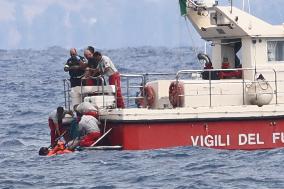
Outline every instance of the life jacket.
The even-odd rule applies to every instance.
[[[66,148],[63,142],[58,142],[58,144],[52,149],[48,152],[47,156],[52,156],[62,154],[69,153],[73,152],[73,151],[66,149]]]
[[[222,69],[229,69],[230,64],[229,63],[228,61],[224,61],[222,64]]]

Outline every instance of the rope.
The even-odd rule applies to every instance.
[[[185,15],[184,19],[185,17],[186,28],[187,28],[190,40],[193,45],[191,46],[196,47],[196,45],[192,36],[191,34],[190,36],[191,31],[187,20]],[[198,53],[196,49],[197,48],[193,48],[194,53],[197,55]]]

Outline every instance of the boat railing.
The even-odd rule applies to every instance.
[[[279,84],[284,82],[278,75],[281,73],[283,74],[284,70],[280,71],[273,69],[266,69],[244,68],[237,68],[235,69],[219,69],[197,70],[179,70],[176,74],[168,73],[153,73],[131,74],[121,74],[122,85],[121,85],[123,96],[125,103],[126,107],[131,107],[135,106],[136,100],[144,101],[144,104],[146,104],[145,85],[149,82],[166,78],[173,81],[177,82],[181,82],[184,78],[189,76],[190,80],[197,80],[194,82],[185,82],[184,85],[192,84],[190,85],[203,85],[206,91],[208,87],[208,93],[200,94],[191,94],[189,93],[182,95],[187,97],[199,95],[198,96],[206,95],[209,99],[208,106],[212,107],[214,98],[212,96],[223,95],[223,96],[236,95],[241,96],[239,101],[242,101],[242,105],[246,105],[246,90],[248,86],[254,83],[258,82],[256,76],[262,74],[266,76],[269,75],[269,77],[264,80],[272,86],[274,98],[273,103],[278,104],[282,102],[284,98],[284,87],[281,87]],[[238,71],[242,73],[242,77],[235,79],[218,79],[218,83],[212,77],[213,72],[234,72]],[[214,92],[214,88],[217,84],[233,84],[240,83],[240,92],[235,91],[218,93]],[[64,89],[65,107],[70,109],[71,103],[70,91],[71,91],[70,85],[70,81],[66,79],[64,82]],[[101,94],[103,99],[103,107],[105,107],[105,85],[100,85],[102,92]],[[101,84],[105,84],[105,81],[103,77],[99,76],[100,77],[93,77],[92,79],[100,80]],[[81,87],[81,101],[83,101],[83,80],[82,78]],[[208,79],[202,79],[202,73],[208,72]],[[250,72],[246,74],[253,75],[250,77],[246,77],[244,76],[246,72]],[[282,101],[279,101],[280,94]],[[115,102],[117,101],[115,94]],[[252,78],[250,79],[244,79],[246,78]]]
[[[146,100],[142,97],[137,95],[137,93],[133,93],[132,90],[133,89],[137,89],[134,91],[138,91],[142,93],[144,97],[145,92],[143,87],[145,84],[145,76],[144,78],[143,74],[121,74],[121,76],[122,82],[126,82],[125,88],[122,84],[122,86],[126,91],[123,96],[126,100],[126,105],[127,107],[131,106],[131,101],[134,100],[134,101],[139,100]]]
[[[70,80],[69,79],[65,79],[63,80],[64,90],[64,103],[65,109],[66,109],[70,110],[71,102],[70,91],[71,91],[70,87],[71,88]]]
[[[84,100],[84,87],[88,87],[89,86],[85,86],[84,82],[91,79],[92,80],[100,81],[99,82],[99,84],[94,86],[102,87],[100,91],[102,96],[102,101],[103,107],[106,107],[106,102],[105,95],[108,94],[108,91],[105,90],[105,81],[103,77],[101,76],[97,76],[99,77],[92,77],[86,78],[78,77],[81,79],[80,92],[80,98],[82,103]],[[71,109],[71,102],[72,102],[70,94],[71,90],[72,90],[70,82],[70,79],[65,79],[63,80],[64,84],[64,94],[65,108],[69,110]],[[116,94],[115,95],[115,105],[116,103]],[[116,92],[116,90],[115,89],[115,94]]]
[[[177,74],[173,73],[142,73],[138,74],[121,74],[122,83],[126,84],[121,87],[125,89],[125,91],[124,96],[126,100],[127,104],[126,102],[127,107],[130,107],[137,103],[136,102],[138,100],[144,101],[142,102],[146,105],[145,92],[145,86],[148,81],[151,81],[159,79],[171,79]],[[134,100],[135,102],[136,103],[132,103]]]
[[[104,91],[105,82],[104,78],[102,76],[98,76],[96,77],[90,77],[86,78],[82,77],[81,80],[81,87],[80,85],[81,89],[81,99],[82,103],[84,99],[83,100],[84,96],[83,93],[84,81],[91,80],[89,79],[94,80],[99,81],[99,82],[101,85],[98,84],[97,86],[101,86],[102,88],[103,104],[104,107],[105,103],[105,89]]]
[[[212,79],[212,76],[214,72],[235,72],[240,71],[242,72],[242,76],[240,81],[236,80],[232,81],[229,82],[232,83],[242,83],[242,89],[241,94],[236,94],[230,93],[232,94],[225,94],[228,95],[242,95],[242,102],[244,106],[245,104],[245,96],[247,84],[250,84],[258,82],[255,77],[253,80],[246,81],[244,75],[245,71],[252,71],[254,72],[254,76],[256,76],[260,74],[264,74],[265,72],[269,72],[273,74],[273,79],[264,80],[269,84],[274,85],[274,90],[273,92],[275,96],[275,104],[278,104],[278,96],[279,94],[278,89],[278,85],[279,81],[277,79],[277,72],[279,73],[279,71],[275,72],[277,71],[274,69],[265,69],[245,68],[238,68],[234,69],[218,69],[198,70],[181,70],[177,72],[176,77],[176,83],[180,82],[182,78],[183,75],[188,74],[200,74],[200,75],[205,72],[207,72],[209,76],[208,75],[208,79],[206,79],[208,82],[209,96],[209,105],[211,108],[212,104],[212,96],[217,95],[223,95],[221,94],[215,94],[212,92],[213,86],[212,88],[213,83],[212,81],[216,79]],[[218,81],[219,84],[228,80],[222,79]],[[187,96],[185,95],[179,95],[182,96]],[[202,84],[200,83],[195,83],[198,84]]]

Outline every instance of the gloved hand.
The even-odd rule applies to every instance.
[[[64,66],[64,71],[66,72],[70,70],[70,67],[67,65]]]

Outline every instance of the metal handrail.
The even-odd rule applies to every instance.
[[[236,68],[234,69],[215,69],[197,70],[181,70],[177,72],[176,77],[176,83],[178,83],[182,74],[195,73],[201,73],[205,71],[209,72],[208,85],[209,83],[209,102],[210,108],[212,105],[212,77],[211,73],[214,72],[225,71],[242,71],[242,75],[244,71],[248,71],[255,70],[255,68]],[[277,81],[277,73],[275,69],[273,68],[271,69],[257,69],[258,72],[256,72],[255,71],[255,75],[259,72],[262,71],[269,71],[269,72],[273,71],[274,73],[274,80],[273,80],[275,84],[275,92],[276,104],[278,104],[278,97],[277,92],[278,94]],[[243,89],[242,93],[243,95],[243,105],[245,105],[245,82],[244,77],[242,77],[242,81]]]
[[[64,86],[64,105],[66,110],[68,107],[69,112],[70,110],[70,101],[71,103],[70,96],[70,81],[69,79],[65,79],[63,80]],[[66,86],[67,84],[67,88],[66,90]]]
[[[209,89],[209,106],[211,107],[213,103],[212,98],[215,95],[223,95],[221,94],[214,94],[213,90],[214,88],[215,82],[212,82],[212,72],[218,72],[222,71],[226,72],[231,71],[241,71],[243,76],[245,71],[254,71],[254,79],[250,82],[255,82],[255,76],[261,73],[270,72],[274,74],[272,76],[270,73],[270,79],[265,81],[270,83],[274,82],[274,94],[276,99],[275,103],[277,104],[279,103],[278,96],[282,94],[278,90],[278,74],[282,71],[277,71],[277,73],[275,69],[257,69],[255,72],[255,68],[238,68],[234,69],[217,69],[195,70],[179,70],[176,74],[168,73],[153,73],[131,74],[121,74],[121,78],[126,78],[125,83],[126,81],[126,86],[121,88],[126,88],[126,93],[127,105],[128,107],[133,99],[140,99],[144,98],[144,102],[146,102],[145,95],[145,91],[144,87],[149,77],[154,76],[169,76],[173,75],[176,82],[180,82],[184,74],[199,74],[204,72],[208,72],[209,76],[207,85]],[[64,82],[64,89],[65,107],[68,107],[70,110],[70,97],[69,93],[70,89],[70,84],[67,79]],[[245,81],[244,76],[240,80],[236,80],[232,81],[233,83],[242,83],[242,104],[244,105],[246,104],[245,100],[246,88],[248,81]],[[106,93],[104,86],[105,82],[104,78],[101,76],[97,77],[91,77],[91,79],[96,79],[101,81],[101,85],[102,89],[103,101],[103,107],[106,107],[105,97]],[[137,89],[140,88],[140,92],[141,96],[135,96],[132,94],[133,90]],[[83,102],[83,80],[87,80],[83,77],[81,80],[81,99]],[[135,79],[136,84],[131,83],[131,79]],[[141,85],[137,84],[140,81],[136,78],[141,79]],[[203,84],[206,84],[205,80],[201,80]],[[115,102],[117,102],[117,97],[115,94]],[[222,80],[218,80],[221,82]],[[226,83],[225,80],[223,80]]]
[[[130,99],[135,99],[138,97],[134,98],[130,96],[130,92],[129,89],[132,88],[139,88],[144,86],[145,84],[145,76],[141,74],[121,74],[122,79],[123,78],[126,78],[126,92],[127,96],[126,94],[127,100],[127,106],[129,106]],[[133,79],[131,78],[140,78],[142,82],[140,82],[144,85],[142,86],[130,86],[130,84],[129,79]],[[145,92],[143,87],[143,91],[142,93],[144,94],[142,94],[144,97]]]
[[[90,79],[97,80],[97,79],[101,81],[101,85],[97,85],[100,86],[102,86],[102,90],[103,102],[103,107],[105,107],[105,93],[104,89],[105,81],[104,77],[100,76],[96,76],[98,77],[92,77],[86,78],[82,77],[81,80],[81,99],[82,103],[84,99],[83,98],[83,86],[84,88],[83,83],[83,81],[86,80]],[[117,101],[116,97],[115,96],[115,105]]]
[[[148,82],[149,77],[154,76],[174,76],[177,74],[173,73],[141,73],[139,74],[121,74],[122,79],[123,78],[126,78],[126,88],[127,106],[131,105],[130,104],[130,100],[133,99],[144,99],[144,104],[146,103],[145,94],[145,90],[144,85],[145,87],[147,80]],[[130,95],[130,89],[134,89],[141,88],[141,96],[137,96],[133,97]],[[136,78],[140,78],[141,80],[141,85],[131,85],[130,80]]]

